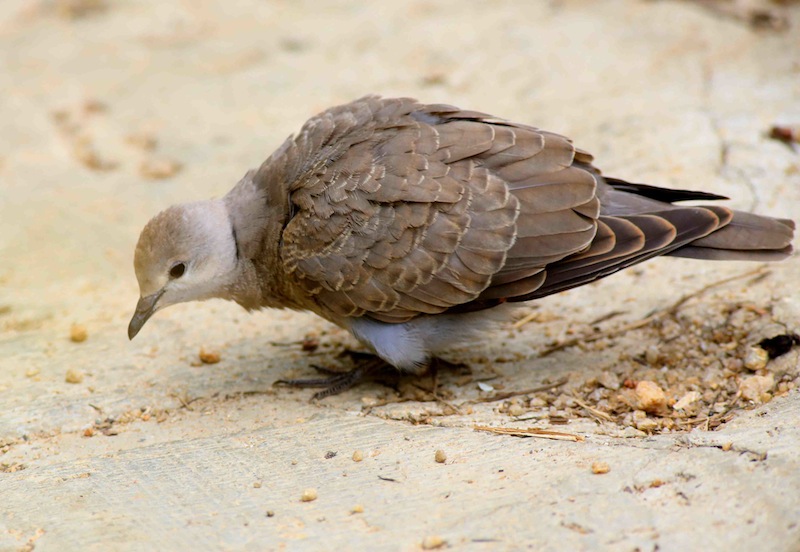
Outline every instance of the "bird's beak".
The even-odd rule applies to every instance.
[[[128,336],[131,340],[135,337],[146,322],[155,312],[158,300],[164,291],[160,291],[151,295],[139,299],[137,303],[136,308],[128,328]]]

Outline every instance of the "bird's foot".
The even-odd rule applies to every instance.
[[[363,382],[372,380],[376,374],[389,366],[385,361],[373,355],[364,354],[359,356],[359,361],[354,369],[344,372],[333,370],[329,368],[316,365],[311,366],[326,377],[319,378],[283,379],[275,382],[276,385],[303,388],[324,388],[312,396],[312,400],[318,400],[341,393]]]
[[[462,371],[467,368],[465,364],[454,363],[435,357],[431,359],[425,369],[416,374],[400,374],[397,369],[378,357],[370,353],[350,350],[345,350],[341,356],[349,356],[356,366],[352,370],[344,372],[317,365],[311,365],[315,370],[325,376],[316,378],[283,379],[275,381],[275,385],[302,388],[322,388],[322,390],[314,394],[310,400],[318,400],[341,393],[367,381],[373,381],[391,388],[399,393],[399,381],[404,377],[418,378],[423,375],[431,378],[431,390],[427,390],[436,396],[438,392],[438,377],[440,369]]]

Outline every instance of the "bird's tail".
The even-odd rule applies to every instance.
[[[771,261],[784,259],[792,253],[792,241],[796,223],[788,219],[779,219],[730,209],[726,207],[702,205],[701,208],[714,212],[718,219],[717,227],[703,236],[688,240],[684,244],[667,248],[661,254],[705,260],[730,260]],[[687,208],[671,204],[689,200],[701,201],[727,199],[723,196],[704,192],[670,189],[623,181],[619,179],[606,177],[600,184],[599,193],[603,195],[604,214],[615,216],[637,214],[646,214],[663,209],[669,204],[669,208],[679,212]],[[696,219],[686,215],[684,227]]]
[[[729,223],[706,236],[693,241],[666,254],[672,256],[706,260],[730,260],[771,261],[784,259],[792,253],[792,242],[795,225],[792,220],[773,218],[740,211],[732,211],[733,216]]]

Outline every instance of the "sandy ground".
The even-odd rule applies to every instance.
[[[347,364],[337,354],[355,342],[339,330],[305,313],[245,311],[221,302],[176,306],[156,315],[133,343],[124,335],[138,292],[130,261],[139,230],[152,215],[171,203],[223,194],[311,114],[367,93],[406,95],[490,112],[566,134],[595,155],[606,173],[636,181],[708,190],[730,196],[735,207],[796,219],[800,210],[800,160],[797,149],[766,137],[771,125],[800,123],[800,10],[788,7],[789,31],[757,29],[689,2],[353,2],[4,0],[0,9],[0,387],[0,550],[241,550],[316,549],[411,550],[438,545],[467,550],[800,550],[800,402],[797,349],[751,373],[741,363],[759,339],[800,328],[799,258],[767,267],[661,259],[588,287],[525,306],[508,324],[453,357],[470,368],[442,375],[438,397],[430,394],[430,381],[402,382],[398,392],[376,382],[312,405],[309,391],[272,388],[278,378],[309,375],[313,364]],[[548,429],[584,439],[560,441],[476,432],[474,425]],[[665,404],[646,413],[635,393],[640,380],[652,381],[665,392]],[[543,355],[555,343],[601,335],[603,339]],[[221,357],[214,365],[199,361],[201,347]],[[314,351],[303,351],[305,335],[320,343]],[[300,501],[308,488],[316,488],[316,501]]]

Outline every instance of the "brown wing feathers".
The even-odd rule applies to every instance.
[[[719,224],[719,219],[713,212],[700,208],[690,208],[690,212],[670,211],[648,215],[633,215],[622,217],[601,217],[601,221],[613,232],[614,247],[605,253],[593,254],[591,249],[584,254],[566,259],[549,267],[545,284],[527,296],[515,297],[510,301],[525,301],[576,287],[607,276],[627,267],[658,255],[664,254],[714,230]]]
[[[786,255],[790,248],[793,223],[714,207],[679,207],[670,203],[691,199],[721,199],[713,194],[666,189],[603,178],[591,164],[593,158],[562,136],[444,105],[421,105],[409,99],[387,100],[371,97],[324,113],[310,121],[293,143],[304,163],[287,168],[293,216],[283,232],[281,253],[287,268],[313,302],[308,308],[334,317],[367,316],[386,322],[401,322],[422,314],[482,309],[504,301],[524,301],[587,283],[657,255],[666,254],[712,258],[729,258]]]

